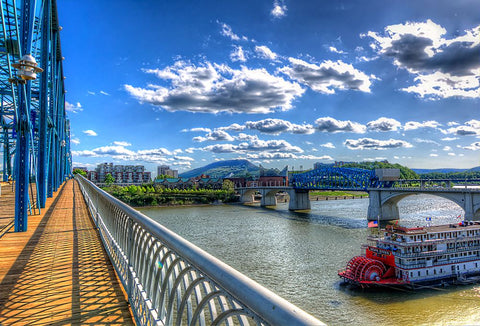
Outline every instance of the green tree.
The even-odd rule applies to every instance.
[[[231,180],[225,179],[223,182],[222,186],[222,190],[224,190],[228,192],[233,192],[234,190],[234,184]]]
[[[109,172],[105,177],[105,184],[108,186],[112,185],[115,181],[115,179]]]
[[[73,174],[79,174],[83,176],[83,177],[87,177],[87,172],[81,169],[74,169],[73,172]]]

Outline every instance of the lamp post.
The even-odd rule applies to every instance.
[[[28,192],[28,186],[30,181],[30,177],[29,173],[30,169],[30,159],[29,157],[31,124],[30,119],[31,86],[29,81],[36,79],[36,74],[44,70],[38,67],[34,57],[29,54],[24,54],[18,63],[12,64],[12,67],[17,69],[17,78],[12,78],[8,80],[18,86],[18,102],[17,123],[16,127],[17,131],[15,169],[15,174],[16,178],[15,183],[15,232],[23,232],[27,230],[28,202],[29,197]]]

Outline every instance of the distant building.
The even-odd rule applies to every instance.
[[[173,178],[178,178],[178,170],[174,170],[170,169],[170,167],[166,165],[161,165],[163,166],[158,166],[157,171],[157,176],[163,175],[167,175]]]
[[[115,165],[112,163],[104,163],[97,165],[95,171],[88,171],[88,179],[95,183],[104,183],[107,174],[111,174],[115,179],[115,184],[138,184],[147,183],[151,181],[151,172],[145,171],[145,167],[141,165]]]

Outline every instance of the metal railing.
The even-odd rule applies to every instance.
[[[151,219],[103,191],[84,178],[77,175],[81,190],[101,236],[105,248],[126,291],[137,324],[145,325],[324,325],[322,322],[285,300]]]

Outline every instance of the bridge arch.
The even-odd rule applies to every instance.
[[[419,191],[407,191],[393,190],[385,191],[369,189],[370,199],[370,204],[368,210],[368,220],[375,220],[380,217],[380,220],[395,220],[400,218],[398,207],[399,202],[406,197],[419,194]],[[471,192],[451,191],[423,191],[422,194],[440,197],[448,200],[456,204],[464,210],[464,218],[467,220],[480,220],[480,195]]]

